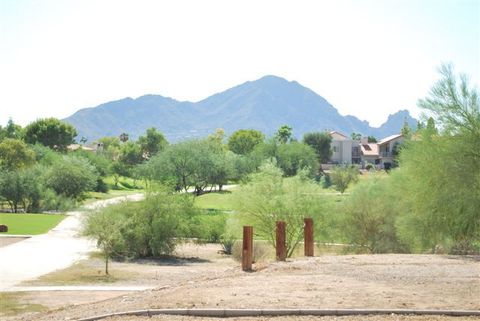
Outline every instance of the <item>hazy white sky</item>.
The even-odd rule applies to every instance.
[[[0,124],[5,124],[9,118],[23,125],[42,117],[67,117],[79,109],[130,96],[134,98],[146,94],[158,94],[181,100],[197,101],[236,85],[269,74],[296,81],[322,95],[343,114],[351,114],[377,125],[385,121],[387,115],[401,109],[408,109],[417,115],[416,100],[425,96],[438,76],[436,69],[441,62],[452,62],[457,70],[467,73],[477,88],[480,77],[480,0],[424,1],[420,0],[382,1],[339,0],[323,1],[224,1],[197,0],[187,1],[107,1],[69,0],[47,1],[0,0]]]

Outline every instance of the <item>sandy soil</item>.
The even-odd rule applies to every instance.
[[[321,317],[309,316],[302,316],[294,317],[296,316],[276,317],[253,317],[231,318],[226,319],[195,317],[167,316],[141,317],[135,317],[109,318],[104,321],[167,321],[219,321],[223,320],[232,321],[469,321],[478,320],[478,318],[470,317],[456,317],[434,316],[412,316],[390,315],[379,315],[375,316],[344,316],[340,317],[330,316]]]
[[[283,262],[265,263],[256,267],[257,271],[249,273],[242,272],[238,263],[227,257],[217,253],[219,247],[215,245],[201,246],[185,245],[178,252],[180,259],[161,261],[145,261],[134,263],[115,263],[114,269],[119,267],[137,272],[134,279],[120,281],[114,284],[152,284],[159,286],[154,290],[125,294],[117,292],[117,297],[86,305],[75,305],[45,313],[17,316],[14,320],[59,320],[74,319],[113,312],[153,308],[406,308],[429,309],[480,309],[480,257],[466,257],[431,255],[366,255],[324,256],[312,258],[299,258]],[[237,318],[236,320],[425,320],[441,320],[436,317],[427,317],[377,316],[367,317],[363,316],[354,318],[329,317],[265,318]],[[75,293],[60,293],[32,294],[31,300],[51,307],[58,306],[62,296],[76,297]],[[155,317],[151,320],[209,320],[213,319],[180,317]],[[146,318],[124,317],[114,320],[147,320]],[[83,303],[71,300],[65,304],[76,304]],[[451,320],[471,320],[468,318],[455,318]]]

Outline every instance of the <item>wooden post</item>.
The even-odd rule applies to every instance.
[[[305,218],[304,221],[304,255],[307,256],[314,256],[314,247],[313,226],[313,219],[311,218]]]
[[[245,271],[251,271],[252,269],[253,255],[253,227],[251,226],[244,226],[243,229],[243,237],[242,258],[242,270]]]
[[[286,223],[283,221],[277,221],[276,224],[276,257],[277,261],[285,261],[287,256],[286,249]]]

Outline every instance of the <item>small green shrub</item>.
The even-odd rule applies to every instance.
[[[231,234],[225,234],[227,235],[222,235],[220,239],[220,243],[224,254],[231,255],[233,250],[233,247],[236,241],[236,237]]]

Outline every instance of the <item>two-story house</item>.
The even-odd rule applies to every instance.
[[[383,139],[376,143],[368,143],[368,139],[366,137],[361,139],[360,141],[354,140],[343,134],[333,130],[330,134],[332,138],[331,146],[332,150],[332,154],[330,162],[334,164],[359,164],[364,168],[367,164],[371,164],[380,169],[388,169],[392,167],[393,163],[395,145],[402,144],[404,140],[403,136],[399,134],[390,136]]]

